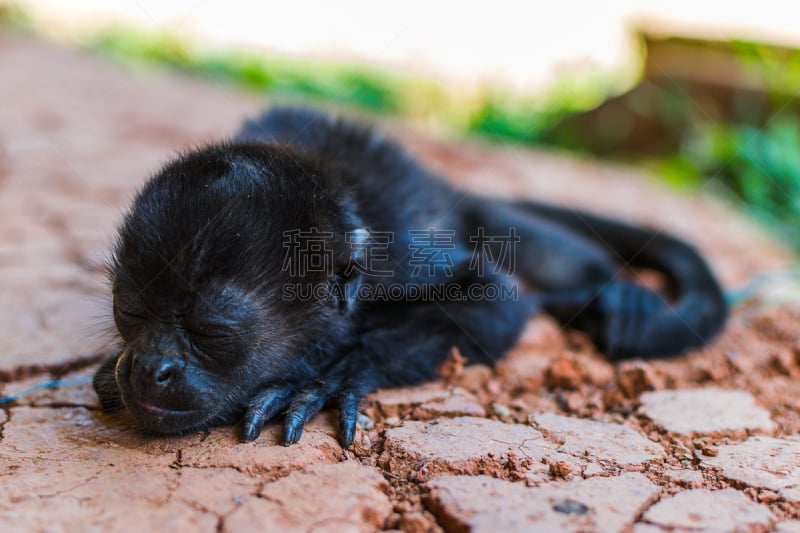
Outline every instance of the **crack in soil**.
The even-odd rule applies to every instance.
[[[99,351],[91,354],[81,355],[76,355],[65,362],[54,364],[42,364],[22,365],[9,369],[0,369],[0,384],[5,383],[11,383],[32,377],[44,374],[50,374],[56,379],[72,372],[79,371],[91,366],[98,364],[106,358],[113,354],[109,351]]]

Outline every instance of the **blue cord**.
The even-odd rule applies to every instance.
[[[0,404],[11,402],[29,394],[37,390],[42,389],[60,387],[68,387],[80,385],[90,381],[93,376],[85,376],[72,380],[52,380],[38,384],[11,395],[0,397]]]

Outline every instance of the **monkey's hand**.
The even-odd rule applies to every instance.
[[[644,286],[626,281],[614,281],[600,286],[578,290],[573,292],[549,295],[545,297],[545,308],[565,325],[575,327],[589,334],[611,360],[647,355],[648,340],[653,324],[669,309],[669,305],[664,297],[657,292]]]
[[[252,441],[259,436],[265,423],[280,412],[285,412],[283,445],[295,444],[300,439],[305,423],[318,413],[327,402],[334,402],[339,410],[339,439],[343,448],[348,448],[354,440],[359,405],[361,401],[372,388],[372,384],[375,380],[371,366],[352,352],[346,355],[326,371],[325,375],[301,386],[285,384],[271,386],[262,390],[251,399],[245,415],[242,440],[246,442]]]
[[[602,346],[609,359],[629,358],[645,355],[639,352],[644,349],[653,321],[668,307],[668,303],[662,295],[644,286],[628,282],[616,282],[605,287],[598,296],[594,304],[603,321],[603,334],[601,338]]]
[[[119,354],[104,361],[97,371],[93,379],[93,386],[100,400],[101,409],[105,412],[112,412],[120,410],[124,408],[120,390],[115,377],[115,367],[120,355]]]

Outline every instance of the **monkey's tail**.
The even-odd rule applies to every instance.
[[[635,226],[577,210],[530,201],[512,202],[516,209],[553,221],[596,243],[622,264],[653,269],[662,273],[668,280],[675,294],[675,299],[669,311],[658,316],[648,327],[648,345],[660,347],[659,352],[650,355],[666,355],[704,344],[722,329],[727,317],[728,310],[723,291],[709,267],[698,252],[689,244],[672,236],[659,231]]]

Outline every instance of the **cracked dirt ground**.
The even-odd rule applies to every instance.
[[[370,531],[378,529],[468,531],[614,531],[707,530],[800,531],[800,311],[796,304],[760,300],[738,307],[725,333],[709,347],[670,361],[607,363],[578,335],[562,333],[547,316],[533,319],[518,347],[495,368],[454,366],[443,381],[421,387],[378,392],[366,404],[354,452],[342,452],[327,412],[313,420],[297,446],[277,446],[279,427],[272,425],[255,443],[238,444],[234,427],[177,438],[146,438],[130,428],[126,418],[102,416],[89,383],[36,391],[0,409],[0,531]],[[241,119],[263,107],[264,101],[213,84],[162,73],[132,73],[86,54],[7,34],[0,36],[0,392],[7,396],[53,377],[72,380],[91,375],[101,355],[108,306],[102,268],[104,254],[122,210],[144,178],[177,149],[230,134]],[[395,125],[387,125],[426,161],[474,190],[506,195],[534,195],[664,227],[692,241],[705,252],[728,288],[738,286],[757,272],[787,267],[791,257],[738,214],[704,196],[686,197],[665,190],[629,169],[600,165],[527,150],[434,142]]]

